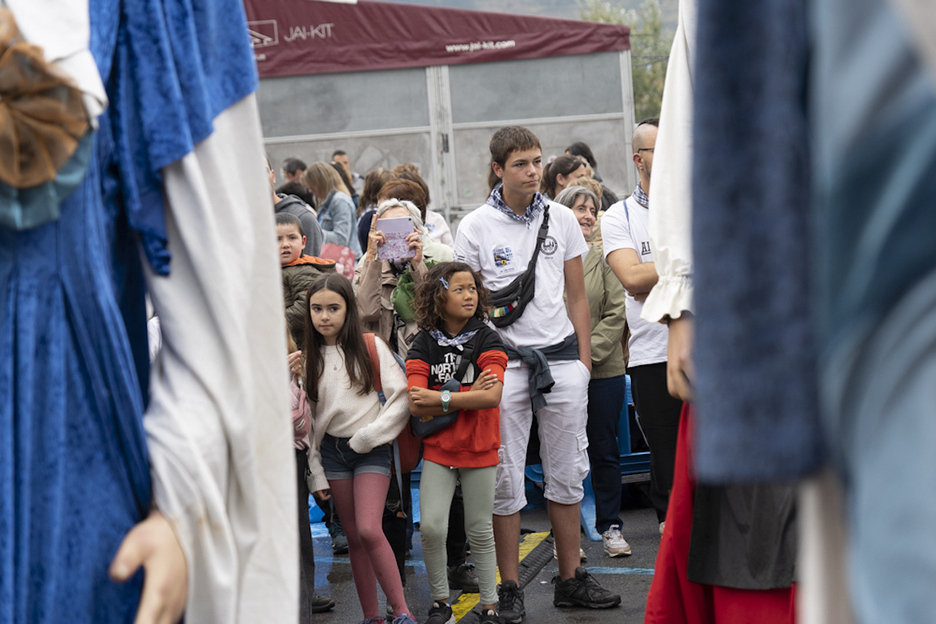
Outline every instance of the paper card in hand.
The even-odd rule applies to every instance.
[[[377,259],[388,260],[400,260],[415,257],[415,250],[409,247],[406,237],[415,232],[412,217],[401,217],[399,218],[378,218],[376,229],[384,233],[386,242],[378,247]]]

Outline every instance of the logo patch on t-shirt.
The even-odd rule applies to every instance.
[[[430,378],[435,377],[439,384],[443,384],[454,378],[462,361],[462,355],[451,352],[448,352],[443,355],[443,362],[430,365]],[[464,385],[469,385],[475,382],[474,365],[469,364],[466,369],[464,377],[458,381]]]
[[[430,376],[436,377],[441,385],[450,380],[454,375],[460,362],[460,357],[455,353],[448,352],[443,355],[443,362],[431,364],[430,369]]]
[[[495,268],[499,274],[509,271],[512,268],[514,256],[512,248],[508,247],[500,247],[493,250],[493,256]]]
[[[555,254],[558,249],[558,244],[556,240],[553,236],[547,236],[544,240],[541,249],[542,253],[547,256],[551,256]]]

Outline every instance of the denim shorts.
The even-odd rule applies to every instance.
[[[351,449],[348,438],[339,438],[326,434],[323,439],[320,450],[322,464],[326,477],[329,481],[336,480],[351,479],[355,476],[366,473],[383,475],[389,477],[391,473],[392,457],[392,448],[390,444],[381,445],[364,454],[360,454]]]

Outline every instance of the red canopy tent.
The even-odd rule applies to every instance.
[[[572,20],[442,8],[363,0],[354,5],[312,0],[245,0],[249,28],[261,77],[305,75],[538,58],[624,50],[629,49],[629,27]]]

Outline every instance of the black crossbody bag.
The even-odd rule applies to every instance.
[[[425,438],[455,423],[459,412],[455,410],[437,415],[417,417],[411,415],[410,422],[413,434],[420,438]],[[454,376],[437,389],[441,392],[447,390],[452,393],[459,392],[461,387],[461,381],[464,377],[470,364],[473,351],[473,346],[470,341],[464,346],[461,356],[461,360]]]
[[[549,217],[549,208],[548,203],[544,210],[544,217],[538,232],[535,249],[525,271],[503,288],[490,293],[490,319],[494,326],[500,328],[509,326],[521,316],[525,308],[535,295],[535,268],[539,253],[548,233]]]

